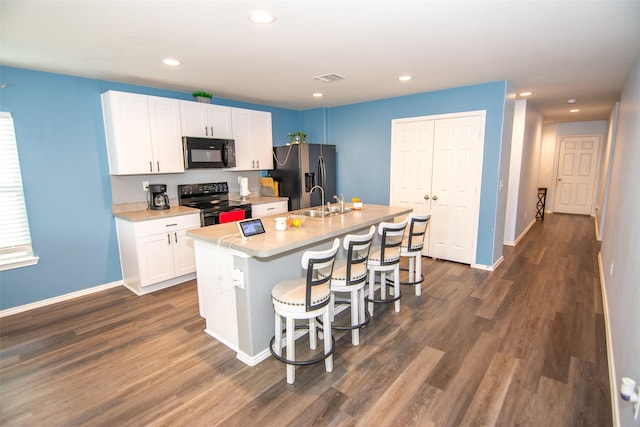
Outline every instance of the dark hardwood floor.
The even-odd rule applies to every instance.
[[[297,369],[295,385],[286,385],[284,365],[271,358],[252,368],[237,360],[233,352],[203,333],[204,321],[199,317],[195,281],[139,298],[122,287],[0,319],[0,423],[4,426],[215,426],[280,426],[284,425],[377,426],[610,426],[612,422],[603,315],[597,265],[598,246],[592,218],[554,214],[535,224],[517,247],[505,247],[504,262],[492,273],[454,263],[423,259],[423,295],[416,298],[411,288],[404,288],[400,313],[376,308],[376,315],[361,334],[360,346],[352,347],[349,333],[337,334],[333,373],[325,373],[323,364]]]

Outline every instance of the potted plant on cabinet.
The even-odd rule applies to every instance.
[[[209,103],[211,102],[212,94],[202,91],[197,91],[192,93],[193,96],[196,102]]]

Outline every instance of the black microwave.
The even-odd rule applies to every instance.
[[[231,168],[236,166],[235,151],[235,143],[233,139],[219,139],[191,137],[183,137],[184,161],[185,169],[212,168]]]

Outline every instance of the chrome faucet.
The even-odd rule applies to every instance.
[[[344,213],[344,202],[345,204],[344,196],[342,193],[340,198],[339,199],[337,195],[332,196],[338,201],[340,205],[340,212],[343,213]]]
[[[312,187],[309,192],[311,194],[315,189],[319,189],[321,192],[321,199],[322,203],[321,204],[322,218],[324,218],[324,209],[325,199],[324,190],[321,186],[317,185],[316,185]]]

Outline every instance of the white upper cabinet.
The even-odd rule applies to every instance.
[[[156,163],[156,173],[177,173],[184,172],[184,165],[182,143],[182,134],[179,105],[179,101],[167,98],[148,96],[149,116],[153,156]]]
[[[231,108],[229,107],[190,101],[179,101],[183,136],[212,138],[233,139],[231,120]]]
[[[267,112],[237,108],[231,108],[233,135],[235,141],[236,157],[236,166],[233,170],[266,170],[273,169],[272,144],[272,132],[271,113]]]
[[[184,172],[182,153],[180,110],[178,100],[112,91],[102,94],[103,114],[110,171],[111,175],[125,175]]]

